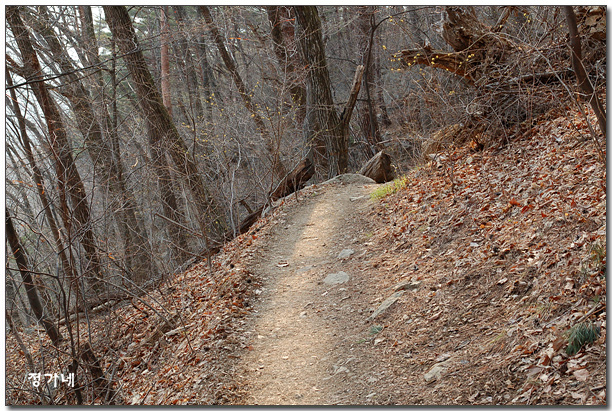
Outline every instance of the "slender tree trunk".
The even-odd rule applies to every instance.
[[[189,46],[189,37],[185,34],[186,14],[183,6],[173,6],[173,8],[176,12],[177,23],[179,24],[178,39],[181,55],[179,58],[184,61],[185,75],[189,93],[189,97],[192,109],[195,109],[195,115],[199,122],[203,120],[204,113],[201,99],[198,97],[199,93],[199,86],[194,63],[190,47]]]
[[[263,120],[255,108],[250,96],[233,60],[229,54],[226,48],[222,37],[213,21],[211,14],[207,6],[200,6],[201,13],[206,23],[209,27],[212,35],[226,67],[230,74],[246,108],[251,114],[261,135],[266,147],[274,173],[278,179],[282,179],[287,173],[286,169],[281,160],[279,151],[280,149],[278,142],[274,142]]]
[[[171,118],[172,116],[172,106],[170,88],[170,76],[169,53],[169,49],[168,45],[170,41],[166,11],[166,9],[163,5],[160,12],[161,40],[161,46],[160,50],[161,54],[161,90],[163,103],[167,110]]]
[[[375,8],[372,6],[359,6],[358,11],[359,15],[357,24],[358,28],[360,41],[362,45],[361,53],[362,57],[362,63],[365,69],[364,83],[366,94],[366,101],[360,105],[360,113],[361,127],[365,138],[376,153],[380,147],[378,147],[380,141],[379,130],[376,107],[373,100],[374,88],[374,64],[372,55],[374,46],[374,24]]]
[[[43,111],[47,125],[50,139],[48,143],[53,156],[64,210],[63,215],[65,225],[69,233],[74,232],[82,237],[81,243],[89,261],[89,268],[93,274],[92,283],[97,289],[101,285],[99,281],[103,276],[92,227],[89,207],[84,186],[73,158],[67,134],[64,128],[58,108],[52,99],[44,81],[35,81],[32,85],[35,96]],[[24,70],[28,81],[37,80],[39,75],[42,71],[40,64],[20,15],[19,6],[6,6],[6,18],[14,35],[24,62]],[[69,194],[74,210],[74,217],[76,224],[73,228],[68,209],[68,204],[65,197],[65,193]]]
[[[602,133],[605,139],[607,134],[606,125],[606,114],[602,103],[596,93],[589,79],[583,64],[582,57],[581,43],[576,21],[576,17],[574,12],[572,6],[563,6],[569,31],[569,39],[572,52],[572,64],[576,77],[579,88],[585,93],[586,97],[590,104],[596,116]]]
[[[383,91],[380,58],[380,53],[376,52],[374,55],[374,66],[373,70],[374,76],[375,89],[377,105],[380,109],[381,114],[381,118],[383,127],[389,127],[391,124],[386,103],[385,103]],[[375,34],[379,41],[378,42],[380,45],[380,33]]]
[[[43,308],[30,271],[25,251],[22,247],[8,211],[6,209],[6,236],[22,277],[29,303],[36,318],[41,325],[45,328],[46,332],[55,346],[58,346],[60,342],[63,338],[56,327],[46,315]]]
[[[196,45],[196,50],[201,68],[199,72],[201,76],[202,84],[204,91],[204,102],[206,110],[206,123],[208,132],[212,134],[214,129],[214,124],[212,119],[213,115],[213,111],[212,107],[213,101],[221,101],[218,88],[217,88],[212,68],[208,60],[207,53],[206,40],[205,36],[202,36]],[[198,15],[200,19],[203,19],[201,10],[198,6]],[[214,98],[215,94],[218,98]]]
[[[65,89],[69,90],[67,96],[73,107],[78,127],[85,139],[87,149],[93,162],[99,166],[105,183],[115,202],[115,217],[118,224],[124,249],[125,265],[133,280],[140,284],[151,277],[155,277],[157,271],[148,253],[148,240],[144,225],[136,216],[136,206],[132,199],[134,194],[128,193],[124,179],[116,130],[113,126],[103,95],[104,83],[101,72],[99,71],[93,76],[94,84],[91,100],[81,79],[75,74],[69,74],[60,79]],[[71,73],[74,68],[59,40],[51,29],[46,9],[42,9],[46,24],[40,21],[32,22],[33,26],[37,27],[45,38],[54,57],[63,73]],[[86,54],[91,64],[100,64],[94,35],[90,6],[83,7],[86,50]]]
[[[15,327],[13,323],[13,319],[8,310],[5,309],[5,316],[6,322],[9,327],[13,333],[13,337],[14,336],[21,350],[22,350],[28,364],[28,370],[32,373],[34,373],[36,369],[32,358],[29,350],[21,338],[18,331]]]
[[[150,139],[159,162],[164,150],[168,151],[179,172],[186,180],[192,194],[198,214],[198,222],[204,236],[208,238],[208,231],[207,220],[210,219],[213,232],[215,236],[221,236],[225,229],[225,224],[221,217],[221,211],[213,197],[208,192],[196,164],[186,155],[188,151],[165,107],[146,64],[127,10],[124,6],[104,6],[106,19],[127,64],[130,75],[140,99],[140,104],[148,126]]]
[[[19,106],[15,90],[12,88],[9,90],[11,98],[13,111],[17,119],[23,147],[28,161],[32,170],[32,174],[40,200],[44,210],[46,219],[52,233],[54,239],[57,252],[60,259],[65,277],[75,286],[75,291],[77,294],[77,301],[80,301],[80,288],[76,280],[76,273],[73,265],[66,254],[58,225],[52,211],[51,205],[47,196],[42,174],[35,160],[25,122]],[[6,82],[9,87],[13,86],[11,75],[7,68],[6,73]]]

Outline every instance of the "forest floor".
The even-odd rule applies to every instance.
[[[387,184],[388,196],[369,196],[382,186],[363,182],[316,184],[286,198],[247,233],[228,243],[214,259],[212,274],[204,261],[183,272],[155,291],[92,317],[90,329],[82,328],[81,342],[89,340],[115,390],[115,403],[130,404],[429,405],[571,405],[606,404],[606,169],[581,117],[568,111],[562,116],[550,115],[503,148],[478,151],[465,147],[447,151],[427,165],[413,169],[401,181]],[[11,332],[7,336],[7,404],[41,403],[43,396],[33,396],[23,355]],[[39,337],[25,340],[36,364],[52,371],[57,361],[65,361],[38,330]],[[566,352],[569,329],[584,321],[596,327],[600,336],[571,355]],[[53,401],[75,403],[67,389],[60,388]]]

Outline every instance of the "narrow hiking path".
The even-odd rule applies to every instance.
[[[366,215],[373,205],[369,195],[377,186],[361,182],[324,184],[311,191],[294,206],[281,213],[268,239],[260,250],[251,269],[262,281],[262,286],[257,292],[259,297],[248,320],[252,328],[247,333],[251,345],[247,354],[242,357],[237,373],[247,385],[246,404],[277,405],[373,404],[376,399],[375,384],[386,384],[383,380],[389,377],[369,344],[363,344],[375,338],[366,319],[371,313],[370,279],[367,275],[366,263],[371,254],[368,248],[368,240],[372,235],[371,219],[367,219]]]

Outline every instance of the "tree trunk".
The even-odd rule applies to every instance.
[[[375,52],[374,55],[373,71],[374,77],[375,90],[377,105],[380,110],[381,114],[381,122],[383,127],[389,127],[391,123],[388,112],[387,105],[384,99],[384,95],[383,94],[384,90],[381,72],[381,66],[380,62],[381,54],[380,52]],[[381,33],[379,30],[375,35],[376,40],[379,47],[381,43]]]
[[[581,43],[576,20],[576,16],[571,5],[563,7],[569,31],[569,40],[572,52],[572,66],[574,70],[579,88],[585,93],[586,97],[590,104],[596,116],[602,133],[605,139],[607,134],[606,125],[606,115],[605,110],[590,81],[586,72],[582,59]]]
[[[379,128],[377,118],[377,111],[374,102],[374,91],[375,87],[374,80],[374,60],[372,56],[372,50],[374,47],[374,31],[375,27],[374,22],[375,10],[375,6],[359,6],[358,11],[359,15],[357,24],[359,31],[359,38],[362,45],[361,53],[362,57],[361,61],[365,69],[364,81],[364,86],[366,94],[366,102],[360,106],[360,116],[362,132],[373,150],[377,150],[380,141]]]
[[[161,56],[161,90],[163,103],[167,110],[171,118],[172,116],[172,106],[170,90],[170,77],[169,54],[169,49],[168,45],[170,41],[168,29],[168,25],[166,11],[166,9],[163,5],[160,12],[161,42],[160,52]]]
[[[198,121],[203,121],[204,113],[201,99],[199,97],[199,86],[194,63],[188,39],[189,37],[185,35],[186,14],[184,6],[173,6],[173,8],[176,12],[176,16],[179,27],[178,35],[181,54],[180,58],[184,61],[185,75],[187,82],[190,102],[195,112],[195,116]]]
[[[6,324],[8,325],[25,357],[28,364],[28,370],[30,373],[34,373],[36,369],[32,358],[28,348],[23,342],[20,336],[18,331],[13,324],[13,320],[8,310],[5,309],[5,314]]]
[[[213,101],[221,101],[219,90],[218,91],[212,68],[208,60],[207,54],[206,39],[203,35],[196,43],[196,50],[201,67],[200,72],[204,94],[203,96],[206,110],[206,129],[212,136],[214,128],[214,124],[212,119],[213,115]],[[203,19],[201,8],[197,8],[199,18]],[[217,96],[216,100],[213,96]]]
[[[104,182],[117,204],[114,213],[119,229],[124,250],[125,268],[135,282],[141,284],[147,279],[156,275],[156,269],[148,253],[148,238],[142,222],[137,219],[133,193],[128,192],[123,176],[119,145],[116,131],[113,125],[103,96],[104,80],[100,71],[93,76],[94,82],[91,100],[81,79],[75,74],[73,65],[51,27],[50,20],[45,8],[41,8],[44,21],[35,21],[31,23],[44,37],[48,44],[54,59],[64,73],[71,73],[60,79],[61,83],[72,106],[78,127],[85,140],[87,149],[93,163],[99,165]],[[91,64],[100,64],[94,34],[90,6],[83,7],[86,50],[86,54]]]
[[[63,241],[55,217],[52,212],[52,208],[47,196],[42,174],[35,160],[27,130],[25,121],[18,104],[15,90],[11,87],[9,91],[11,98],[13,111],[17,119],[23,147],[28,161],[32,170],[32,174],[40,200],[44,210],[46,219],[53,236],[55,242],[56,250],[60,259],[64,275],[75,288],[76,300],[80,301],[80,288],[76,280],[76,272],[72,263],[68,258],[64,249]],[[13,86],[12,79],[7,67],[6,74],[6,82],[9,87]]]
[[[9,213],[6,209],[6,236],[22,277],[29,303],[35,316],[38,321],[45,329],[53,344],[57,347],[63,338],[53,323],[47,318],[39,298],[37,290],[30,272],[26,254],[20,243],[19,238],[16,232]]]
[[[307,80],[307,144],[311,149],[311,154],[315,168],[321,168],[318,172],[330,178],[340,173],[346,172],[348,164],[348,143],[347,136],[342,129],[340,119],[335,109],[331,91],[331,83],[327,66],[320,19],[316,6],[294,6],[297,23],[300,31],[298,35],[300,48],[304,61],[308,65]]]
[[[103,276],[97,251],[88,202],[83,184],[72,155],[72,151],[58,108],[52,99],[44,81],[37,81],[42,70],[40,64],[20,15],[19,6],[6,6],[6,17],[17,43],[22,56],[26,80],[33,81],[33,91],[44,114],[49,134],[49,146],[53,155],[63,209],[63,214],[64,223],[69,234],[73,233],[82,236],[81,243],[89,261],[89,268],[93,274],[92,283],[97,289],[101,287],[100,281]],[[69,215],[66,193],[69,194],[74,210],[73,214],[76,224],[72,227],[72,219]]]
[[[207,6],[200,6],[200,10],[203,17],[210,30],[226,68],[228,70],[241,97],[245,107],[250,113],[263,140],[274,172],[278,179],[282,179],[286,175],[286,170],[280,157],[280,151],[279,142],[274,142],[263,120],[255,108],[250,96],[244,83],[241,78],[234,61],[229,54],[226,48],[222,37],[213,21],[211,14]]]
[[[163,104],[160,94],[155,85],[140,48],[129,14],[124,6],[103,6],[107,21],[127,64],[130,74],[140,100],[140,104],[149,130],[149,137],[159,166],[160,157],[168,151],[180,174],[186,179],[198,212],[198,222],[205,238],[208,238],[208,234],[211,230],[214,236],[219,236],[223,233],[225,224],[221,217],[221,211],[213,197],[209,195],[196,164],[186,155],[188,151],[172,120]],[[159,181],[167,185],[168,181]],[[210,218],[210,227],[206,224]],[[165,189],[170,192],[169,187]]]
[[[294,38],[295,36],[293,24],[290,23],[293,18],[292,8],[285,6],[265,6],[271,27],[271,36],[276,56],[279,64],[284,70],[288,77],[289,85],[289,91],[291,95],[293,106],[296,110],[296,121],[299,128],[303,125],[306,114],[306,88],[299,72],[297,68],[300,63],[295,56],[297,56]]]

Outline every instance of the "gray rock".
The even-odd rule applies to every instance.
[[[372,179],[379,183],[384,183],[393,180],[395,177],[391,162],[392,162],[390,155],[384,151],[380,151],[365,164],[359,171],[359,173]]]
[[[443,373],[444,372],[445,372],[447,368],[442,364],[444,363],[439,363],[435,365],[424,375],[424,377],[425,381],[429,382],[435,379],[439,379]]]
[[[448,358],[447,358],[442,362],[440,362],[434,365],[424,376],[425,381],[429,382],[435,379],[438,380],[442,375],[448,369],[449,365]]]
[[[419,288],[421,284],[421,281],[406,281],[400,283],[393,287],[393,291],[410,290],[414,290]]]
[[[405,292],[406,291],[402,290],[396,292],[382,302],[380,306],[368,317],[367,321],[371,321],[372,320],[381,314],[394,304]]]
[[[352,249],[344,249],[338,254],[337,258],[341,260],[349,257],[355,253],[356,252]]]
[[[324,282],[329,285],[334,285],[341,284],[347,282],[350,278],[348,274],[342,271],[338,271],[340,272],[329,274],[324,280]]]
[[[434,360],[436,363],[440,363],[445,361],[449,359],[452,356],[448,353],[445,353],[440,355]]]

